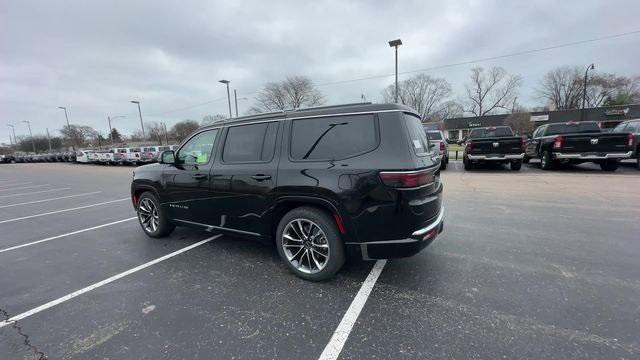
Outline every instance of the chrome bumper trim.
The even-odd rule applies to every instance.
[[[439,227],[443,220],[444,219],[445,209],[446,208],[442,207],[441,208],[440,212],[435,221],[426,227],[423,228],[415,231],[412,234],[412,236],[421,236],[438,227]]]
[[[566,154],[557,152],[552,155],[557,159],[570,159],[591,160],[614,159],[624,159],[632,157],[632,151],[629,151],[625,153],[608,153],[604,155],[593,155],[571,154]]]
[[[488,157],[485,155],[467,155],[468,160],[478,160],[491,161],[512,160],[522,160],[524,157],[524,153],[520,153],[522,154],[507,154],[503,156],[499,157]]]

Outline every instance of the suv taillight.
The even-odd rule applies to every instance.
[[[380,172],[380,177],[385,185],[396,188],[411,188],[431,184],[434,182],[436,169],[428,169],[430,170],[409,171]]]
[[[634,143],[634,135],[632,133],[628,133],[627,136],[627,146],[632,147]]]
[[[468,151],[472,151],[474,148],[474,143],[472,141],[468,141],[466,144],[466,150]]]
[[[521,145],[522,151],[525,151],[527,147],[528,143],[528,139],[524,136],[521,139]]]
[[[443,153],[444,153],[445,149],[445,145],[443,140],[441,143],[440,141],[440,152]]]
[[[561,149],[564,144],[564,137],[562,136],[556,136],[554,139],[553,148],[556,149]]]

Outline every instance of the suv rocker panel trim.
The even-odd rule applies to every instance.
[[[174,219],[176,218],[170,220],[184,223],[198,226],[206,228],[206,231],[221,230],[228,231],[245,234],[259,237],[263,235],[257,233],[241,230],[225,227],[206,224],[187,220],[177,219]]]

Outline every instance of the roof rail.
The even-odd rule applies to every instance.
[[[359,102],[355,103],[351,103],[332,105],[323,106],[304,108],[298,108],[287,111],[301,111],[314,110],[318,110],[336,108],[359,105],[370,105],[373,103],[369,102]]]

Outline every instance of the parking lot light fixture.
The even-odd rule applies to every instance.
[[[16,147],[17,147],[17,139],[15,133],[15,126],[11,124],[8,124],[8,128],[9,126],[12,130],[13,136],[13,142]]]
[[[230,91],[229,86],[230,82],[231,81],[227,80],[222,79],[224,80],[219,80],[219,82],[226,85],[227,91],[228,104],[229,114],[229,118],[231,118],[233,117],[232,113],[230,97]]]
[[[111,143],[112,147],[114,145],[112,129],[111,122],[116,119],[120,118],[124,118],[126,116],[119,115],[121,116],[116,116],[112,117],[108,116],[109,132]]]
[[[581,117],[581,121],[585,121],[585,114],[586,94],[587,82],[588,74],[589,70],[594,70],[595,68],[593,63],[589,65],[585,71],[584,77],[583,92],[582,104]]]
[[[67,109],[65,106],[59,106],[58,109],[60,109],[64,110],[66,120],[67,128],[70,129],[70,125],[69,120]],[[75,152],[75,143],[72,142],[72,148]]]
[[[146,139],[144,127],[143,121],[141,113],[140,101],[132,100],[131,103],[133,103],[137,105],[139,112],[140,121],[141,125],[143,141]]]
[[[395,49],[395,94],[394,99],[395,97],[395,103],[398,103],[398,47],[403,44],[402,43],[401,39],[397,39],[388,42],[390,47],[394,47]]]
[[[21,121],[25,123],[29,126],[28,127],[31,139],[33,150],[34,154],[38,154],[37,153],[33,136],[30,124],[30,122],[26,120]]]

